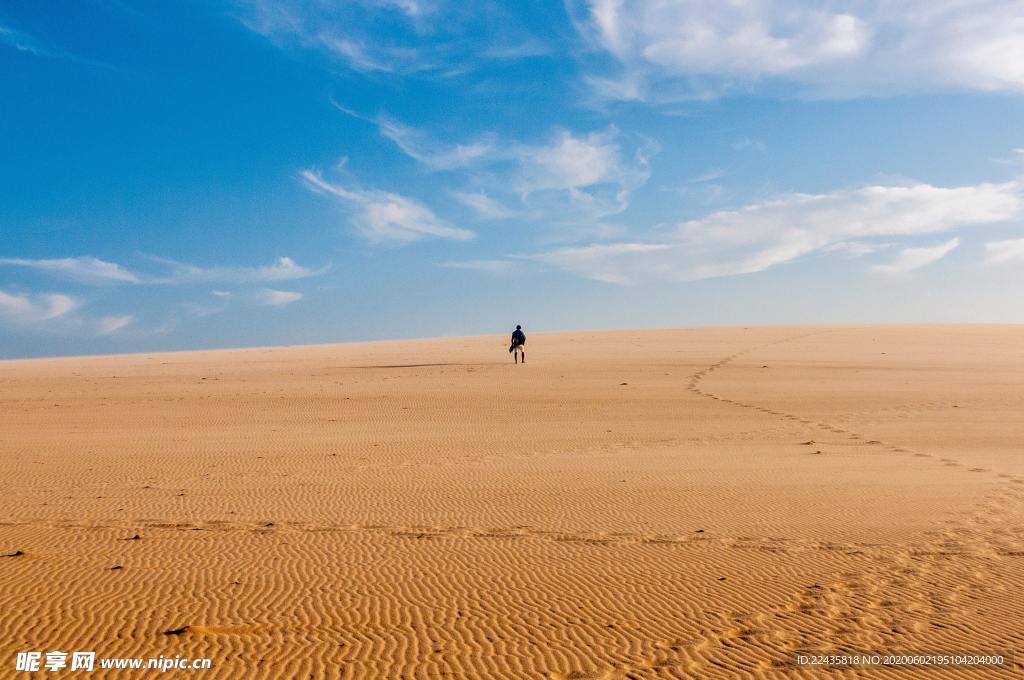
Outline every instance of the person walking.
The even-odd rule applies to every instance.
[[[511,345],[508,351],[513,354],[515,361],[518,365],[520,354],[522,358],[522,363],[525,363],[525,347],[526,337],[522,329],[521,325],[517,325],[511,336]]]

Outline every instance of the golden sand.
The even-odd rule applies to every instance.
[[[828,672],[797,664],[799,654],[1014,652],[1024,636],[1024,326],[847,326],[689,329],[529,335],[528,364],[513,366],[504,336],[302,347],[0,362],[0,556],[0,609],[0,676],[12,675],[17,650],[95,650],[100,657],[209,656],[214,669],[177,675],[198,678],[567,678],[820,677]],[[1000,668],[847,670],[838,677],[1007,677],[1024,671],[1021,657]],[[153,671],[125,671],[122,677],[152,677]]]

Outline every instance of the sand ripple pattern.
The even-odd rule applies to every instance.
[[[213,678],[568,678],[1015,677],[1024,672],[1020,659],[1000,668],[816,670],[796,665],[796,654],[859,652],[1014,652],[1024,631],[1024,468],[1019,449],[1024,372],[1021,328],[834,327],[684,330],[531,335],[531,364],[504,364],[503,337],[0,363],[0,676],[7,677],[17,650],[92,649],[103,655],[212,657],[214,670],[188,675]]]

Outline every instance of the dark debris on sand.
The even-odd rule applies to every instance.
[[[187,625],[179,628],[171,629],[162,631],[162,635],[182,635],[189,631],[190,627]]]

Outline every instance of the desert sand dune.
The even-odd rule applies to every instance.
[[[12,671],[18,650],[95,650],[100,657],[209,656],[213,670],[180,672],[193,678],[329,678],[1013,677],[1024,672],[1024,658],[1012,658],[1024,635],[1024,326],[838,326],[688,329],[530,335],[530,364],[513,366],[504,336],[302,347],[0,362],[0,676]],[[832,671],[798,665],[797,656],[846,653],[1001,653],[1010,657],[1003,667],[851,669]],[[108,672],[101,677],[144,677],[153,671]]]

